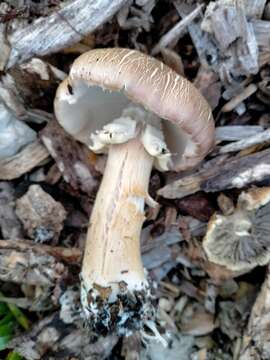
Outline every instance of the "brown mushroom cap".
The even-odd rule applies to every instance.
[[[61,83],[58,88],[54,104],[56,117],[65,130],[79,140],[88,145],[90,144],[90,133],[100,129],[107,123],[120,116],[123,110],[131,101],[142,106],[164,120],[163,126],[166,143],[173,156],[174,170],[181,170],[193,167],[203,159],[212,147],[214,142],[214,124],[210,106],[196,88],[187,80],[156,59],[135,50],[116,48],[92,50],[80,56],[72,65],[69,77]]]

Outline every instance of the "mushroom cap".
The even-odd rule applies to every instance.
[[[172,170],[182,170],[193,167],[201,161],[211,149],[214,143],[214,123],[210,107],[204,98],[190,82],[156,59],[138,51],[120,48],[94,49],[83,54],[76,59],[71,68],[69,76],[58,87],[54,104],[56,117],[65,130],[77,139],[86,144],[90,145],[90,133],[94,132],[121,115],[122,111],[131,101],[142,106],[164,120],[163,129],[166,143],[172,154],[173,166]]]
[[[257,266],[267,264],[270,260],[270,187],[262,187],[264,188],[253,189],[247,192],[244,192],[239,196],[236,210],[233,214],[229,216],[214,214],[209,222],[207,232],[203,240],[203,247],[209,260],[214,263],[224,266],[233,271],[248,271]]]

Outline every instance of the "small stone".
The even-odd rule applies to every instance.
[[[16,205],[16,211],[17,215],[21,221],[28,236],[38,242],[48,242],[52,240],[56,241],[58,238],[63,227],[63,221],[65,220],[67,213],[61,203],[57,202],[38,185],[31,185],[27,193],[17,200]]]
[[[222,193],[218,196],[217,201],[218,205],[220,209],[224,215],[231,215],[234,211],[235,209],[234,204],[232,199],[225,195],[225,194]]]
[[[3,104],[0,104],[0,159],[4,159],[11,156],[15,155],[18,151],[28,144],[32,142],[36,139],[36,133],[27,125],[21,121],[16,118]]]
[[[163,297],[159,299],[159,307],[165,311],[166,312],[170,312],[173,306],[173,302],[166,298]]]

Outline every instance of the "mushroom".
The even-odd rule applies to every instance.
[[[203,247],[208,259],[212,262],[224,266],[230,270],[243,273],[249,271],[253,268],[259,265],[266,265],[270,260],[270,222],[270,187],[253,188],[247,192],[242,192],[238,199],[236,208],[232,215],[224,215],[214,214],[209,222],[207,232],[203,240]]]
[[[103,334],[114,331],[121,335],[126,335],[137,329],[142,329],[145,324],[156,332],[151,321],[155,314],[151,288],[142,264],[140,252],[140,233],[145,218],[144,211],[145,203],[154,207],[157,203],[148,195],[148,187],[151,170],[153,166],[162,171],[171,170],[182,170],[193,167],[203,159],[214,144],[214,125],[210,107],[205,100],[191,83],[157,60],[135,50],[113,48],[92,50],[80,56],[73,64],[68,78],[63,81],[58,88],[54,104],[56,117],[65,130],[96,153],[108,153],[107,163],[91,216],[81,274],[81,300],[83,308],[91,326],[97,332]]]

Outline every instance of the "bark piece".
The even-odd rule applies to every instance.
[[[231,152],[234,152],[249,148],[250,147],[256,145],[268,143],[270,142],[270,129],[264,131],[249,137],[233,143],[224,146],[219,149],[219,153],[223,154]]]
[[[10,53],[10,48],[6,40],[6,25],[0,23],[0,45],[1,49],[0,56],[0,71],[3,71],[4,68],[6,63],[8,60]]]
[[[127,0],[117,0],[113,1],[109,0],[78,0],[68,2],[67,4],[47,17],[42,17],[36,20],[31,24],[21,29],[16,30],[9,36],[8,40],[11,46],[11,50],[8,63],[6,64],[6,68],[10,68],[17,63],[21,63],[34,56],[43,56],[60,50],[68,46],[81,40],[86,35],[92,32],[99,26],[108,20],[125,4]]]
[[[171,260],[172,260],[172,256],[170,248],[165,246],[161,246],[159,247],[153,248],[152,250],[146,253],[142,256],[143,263],[146,268],[150,270],[154,268],[158,268],[159,267],[163,264]]]
[[[0,85],[0,99],[6,106],[8,108],[13,111],[14,114],[19,118],[23,118],[25,117],[27,113],[22,100],[19,95],[12,77],[10,74],[6,73],[1,76]]]
[[[235,82],[235,78],[242,75],[246,76],[257,73],[259,69],[258,57],[259,53],[257,40],[252,22],[248,17],[242,2],[238,3],[231,0],[227,1],[218,1],[209,3],[203,17],[197,19],[188,25],[188,30],[192,39],[200,59],[201,64],[206,66],[218,73],[223,83],[227,85]],[[174,1],[175,6],[180,16],[185,17],[195,6],[180,1]]]
[[[60,126],[56,121],[52,121],[41,131],[41,138],[50,153],[55,160],[57,165],[63,176],[64,180],[72,186],[76,190],[81,190],[89,195],[93,195],[93,193],[96,189],[98,185],[97,177],[98,173],[93,169],[96,161],[96,156],[83,145],[77,142],[68,135]]]
[[[65,283],[69,275],[67,266],[62,262],[71,263],[78,262],[78,250],[56,247],[52,247],[41,245],[35,245],[29,241],[23,240],[0,240],[0,257],[1,265],[0,280],[6,282],[11,282],[19,285],[25,296],[24,298],[12,297],[8,298],[1,296],[1,301],[17,304],[20,307],[28,309],[31,311],[45,311],[55,307],[65,287]]]
[[[246,15],[250,18],[256,18],[260,19],[262,16],[264,11],[265,5],[267,0],[247,0],[245,3],[245,11]]]
[[[210,38],[210,37],[207,33],[202,31],[200,25],[202,21],[202,16],[201,16],[194,20],[196,20],[189,24],[187,28],[197,52],[200,60],[201,65],[207,67],[217,63],[219,55],[218,54],[218,49]],[[180,0],[176,0],[174,3],[176,9],[180,16],[183,18],[195,8],[195,6],[184,3]]]
[[[153,18],[151,14],[152,11],[155,6],[155,0],[137,1],[133,5],[133,1],[129,0],[119,11],[117,14],[117,20],[121,28],[126,30],[135,29],[139,32],[143,30],[149,32],[153,22]]]
[[[268,360],[270,357],[270,336],[269,332],[270,316],[270,298],[269,293],[270,285],[270,281],[269,268],[268,273],[260,292],[258,296],[252,309],[248,324],[243,339],[242,347],[240,356],[239,360]]]
[[[14,339],[9,343],[9,348],[14,349],[20,354],[28,360],[37,360],[42,358],[50,348],[58,342],[62,334],[63,333],[67,335],[67,330],[71,331],[74,329],[74,325],[69,327],[60,320],[58,314],[54,314],[43,319],[36,325],[33,328],[29,333],[21,335]]]
[[[12,110],[17,117],[23,120],[33,119],[33,118],[40,122],[48,121],[48,114],[41,110],[38,110],[39,114],[35,111],[31,110],[30,107],[34,108],[51,109],[55,91],[55,89],[59,83],[66,76],[64,72],[60,70],[48,63],[38,58],[34,58],[23,64],[14,66],[9,72],[2,75],[0,82],[0,97],[7,107]]]
[[[57,246],[53,246],[41,244],[36,244],[31,241],[25,239],[21,239],[16,240],[12,239],[6,240],[0,240],[0,251],[7,254],[13,251],[20,253],[23,258],[23,254],[32,253],[33,255],[53,257],[57,260],[69,264],[79,264],[81,260],[82,255],[82,251],[77,248],[68,248]],[[22,262],[25,263],[25,261]]]
[[[1,246],[2,241],[0,241],[0,250],[1,270],[0,277],[1,281],[17,283],[18,284],[24,284],[46,288],[52,287],[65,273],[65,267],[52,256],[51,256],[46,253],[33,253],[30,247],[22,252],[15,249],[13,249],[14,243],[7,247],[7,241],[5,241],[4,246]]]
[[[222,126],[216,127],[216,140],[219,141],[235,141],[244,139],[263,132],[263,128],[262,126],[250,125],[243,125],[245,126],[237,125],[233,126],[227,125],[229,126]]]
[[[23,224],[25,230],[30,238],[34,239],[37,242],[47,242],[52,240],[57,241],[58,238],[63,227],[63,222],[65,219],[67,214],[61,203],[57,202],[38,185],[31,185],[28,190],[27,193],[17,200],[16,205],[16,212]]]
[[[244,293],[245,296],[242,296],[234,301],[220,301],[219,304],[218,317],[221,331],[229,337],[231,341],[241,337],[245,328],[253,303],[255,299],[257,290],[256,287],[250,287],[249,291]]]
[[[0,180],[12,180],[18,178],[23,175],[40,165],[49,158],[49,154],[45,147],[38,141],[31,143],[18,153],[17,154],[0,161]]]
[[[143,253],[148,253],[146,252],[150,251],[155,248],[159,247],[163,245],[172,245],[177,243],[184,240],[180,233],[176,226],[172,226],[168,228],[165,232],[158,236],[153,236],[151,235],[151,231],[154,227],[150,225],[142,230],[141,239],[141,248]],[[198,224],[195,224],[194,227],[198,226]]]
[[[8,75],[12,78],[5,83],[15,92],[23,104],[25,104],[25,108],[38,108],[46,110],[51,109],[57,85],[66,77],[66,74],[62,71],[53,66],[47,62],[38,58],[32,58],[31,60],[20,65],[15,66],[9,70]]]
[[[258,44],[260,51],[263,53],[269,52],[270,48],[269,40],[270,22],[270,21],[260,20],[254,20],[253,22],[252,20],[252,24],[254,31]]]
[[[213,192],[222,191],[226,189],[238,188],[242,188],[252,183],[260,183],[265,182],[267,185],[270,172],[270,167],[269,163],[270,159],[270,149],[268,149],[257,153],[241,157],[236,157],[221,161],[215,165],[192,175],[183,177],[167,185],[159,190],[158,194],[166,198],[176,198],[180,199],[188,195],[192,194],[201,190],[207,192]]]
[[[75,324],[67,324],[60,319],[59,312],[53,314],[44,318],[33,326],[30,332],[16,337],[9,344],[9,348],[13,349],[20,354],[27,360],[52,359],[73,359],[90,360],[94,359],[105,360],[110,354],[113,348],[116,344],[118,340],[118,337],[114,335],[109,336],[105,338],[101,337],[96,341],[90,337],[87,329],[83,329],[83,325],[81,323]]]
[[[18,238],[23,236],[21,224],[15,212],[15,203],[14,190],[11,183],[5,182],[0,182],[0,227],[3,238],[7,239],[10,238]]]
[[[184,335],[202,336],[206,335],[212,332],[217,326],[215,322],[214,315],[206,312],[204,309],[197,309],[197,311],[195,310],[193,314],[189,317],[187,317],[183,323],[181,325],[181,333],[186,334]]]
[[[180,211],[188,214],[201,221],[208,221],[211,216],[214,212],[215,210],[208,199],[204,194],[195,194],[180,200],[176,201],[177,206]]]
[[[257,43],[252,24],[247,20],[246,16],[245,9],[242,3],[237,4],[233,1],[218,1],[216,2],[211,2],[207,7],[202,24],[202,29],[208,32],[220,51],[220,65],[225,67],[227,72],[233,75],[247,75],[251,73],[257,73],[259,69],[258,64],[258,52]],[[231,57],[229,61],[225,58],[229,56]]]

